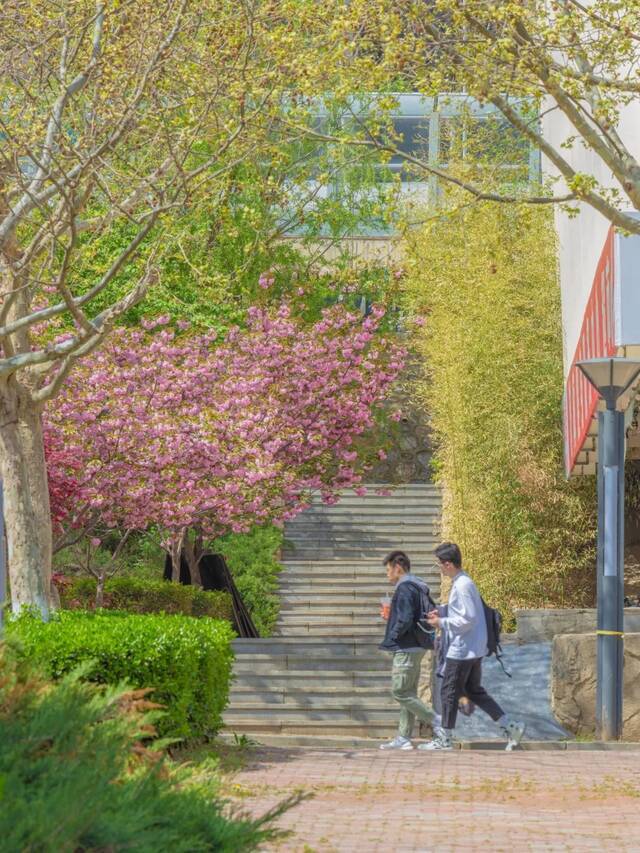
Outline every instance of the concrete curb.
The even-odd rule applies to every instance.
[[[523,741],[517,751],[640,751],[640,743],[622,742],[602,742],[598,741],[586,742],[551,740],[549,741]],[[504,741],[498,740],[494,741],[471,741],[461,742],[457,745],[459,749],[464,750],[504,751]]]
[[[283,749],[300,751],[311,750],[342,751],[378,751],[382,739],[347,737],[330,737],[297,735],[257,735],[249,737],[256,749]],[[640,752],[640,742],[603,742],[599,741],[587,742],[550,740],[548,741],[523,741],[515,752],[582,751],[601,751]],[[459,741],[454,743],[454,751],[480,751],[505,752],[505,744],[504,740],[493,740]],[[223,733],[218,738],[227,743],[233,743],[233,734]],[[417,751],[416,754],[426,755]]]

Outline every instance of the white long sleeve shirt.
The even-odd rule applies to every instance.
[[[487,654],[487,632],[485,616],[480,594],[474,582],[466,573],[460,572],[453,580],[449,597],[447,616],[441,619],[441,627],[447,634],[448,645],[447,658],[459,660],[481,658]]]

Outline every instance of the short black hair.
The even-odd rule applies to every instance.
[[[462,560],[461,551],[458,545],[452,542],[442,542],[435,550],[435,555],[438,560],[442,562],[450,562],[457,568],[462,568]]]
[[[404,572],[410,572],[411,566],[410,560],[407,554],[403,551],[399,550],[394,550],[383,560],[383,565],[386,566],[390,564],[401,567]]]

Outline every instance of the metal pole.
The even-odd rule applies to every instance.
[[[596,575],[597,587],[596,594],[597,616],[597,667],[596,690],[596,735],[599,739],[603,738],[602,722],[603,718],[603,694],[602,690],[603,678],[602,670],[603,660],[603,635],[598,632],[604,629],[603,614],[603,598],[602,581],[604,573],[604,514],[605,510],[604,499],[604,448],[605,444],[604,435],[605,430],[604,421],[604,412],[598,412],[598,434],[601,438],[598,442],[597,477],[597,549]]]
[[[7,582],[6,577],[6,552],[4,522],[4,501],[3,482],[0,478],[0,639],[4,632],[4,614],[6,603]]]
[[[602,556],[602,574],[599,579],[598,626],[598,673],[600,682],[598,694],[601,736],[604,741],[620,739],[622,726],[623,604],[623,554],[624,532],[623,524],[624,478],[624,415],[608,407],[601,419],[602,461],[601,489],[603,510],[601,529],[602,540],[599,546]]]

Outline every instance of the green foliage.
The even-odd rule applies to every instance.
[[[101,610],[93,612],[77,611],[60,611],[50,623],[44,623],[34,616],[24,615],[9,625],[10,633],[19,639],[25,656],[43,666],[51,677],[58,678],[86,662],[93,662],[85,677],[97,683],[116,685],[124,681],[136,688],[153,688],[152,699],[165,707],[165,713],[157,726],[160,734],[179,739],[213,735],[222,725],[222,713],[227,703],[232,661],[231,640],[234,634],[228,622],[177,615],[143,615]]]
[[[283,299],[294,302],[301,313],[315,319],[321,309],[355,285],[359,297],[379,298],[387,286],[385,270],[378,264],[354,263],[352,246],[342,239],[360,232],[393,205],[390,189],[376,185],[376,173],[362,164],[357,168],[351,164],[354,154],[337,145],[329,151],[307,142],[304,151],[285,143],[274,149],[271,163],[240,164],[230,171],[218,195],[197,196],[166,224],[160,249],[156,238],[145,241],[135,262],[128,265],[92,304],[101,310],[128,290],[143,271],[152,251],[161,273],[143,301],[126,312],[125,321],[134,325],[145,318],[168,314],[174,322],[189,322],[193,329],[225,333],[231,325],[243,325],[247,308],[253,305],[276,304]],[[78,293],[88,291],[112,260],[135,235],[135,227],[125,221],[117,221],[99,238],[84,236],[83,263],[75,272],[74,286]],[[335,190],[329,199],[318,196],[312,179],[321,175]],[[260,274],[271,269],[276,282],[266,291],[259,286]],[[370,157],[364,151],[359,159]]]
[[[256,527],[246,534],[230,534],[214,541],[210,548],[217,553],[224,555],[239,591],[249,609],[257,629],[261,636],[269,636],[272,632],[279,613],[279,599],[277,593],[277,580],[281,567],[278,561],[278,557],[283,541],[282,531],[270,525],[269,527]]]
[[[513,608],[591,604],[594,590],[594,494],[592,481],[567,482],[564,477],[561,408],[563,381],[559,290],[556,279],[556,248],[551,212],[523,207],[477,204],[434,215],[425,227],[407,237],[408,268],[407,303],[411,312],[427,319],[416,343],[425,360],[426,376],[419,390],[431,418],[437,447],[435,458],[438,479],[445,487],[444,535],[459,542],[468,566],[488,600],[508,614]]]
[[[232,604],[230,594],[220,591],[205,591],[196,587],[172,583],[165,581],[153,581],[133,576],[113,577],[105,582],[104,608],[135,613],[161,613],[206,616],[214,618],[232,620]],[[76,577],[67,585],[61,588],[61,602],[64,608],[78,607],[82,609],[90,609],[95,601],[96,581],[89,577]]]
[[[282,834],[273,828],[273,820],[288,804],[259,820],[227,815],[211,766],[200,765],[197,773],[187,767],[174,768],[155,753],[141,748],[140,737],[149,737],[155,717],[149,714],[147,701],[119,687],[100,688],[82,681],[77,673],[65,675],[58,683],[48,684],[5,647],[0,648],[0,834],[3,850],[60,853],[134,850],[140,853],[208,851],[235,853],[253,850]]]

